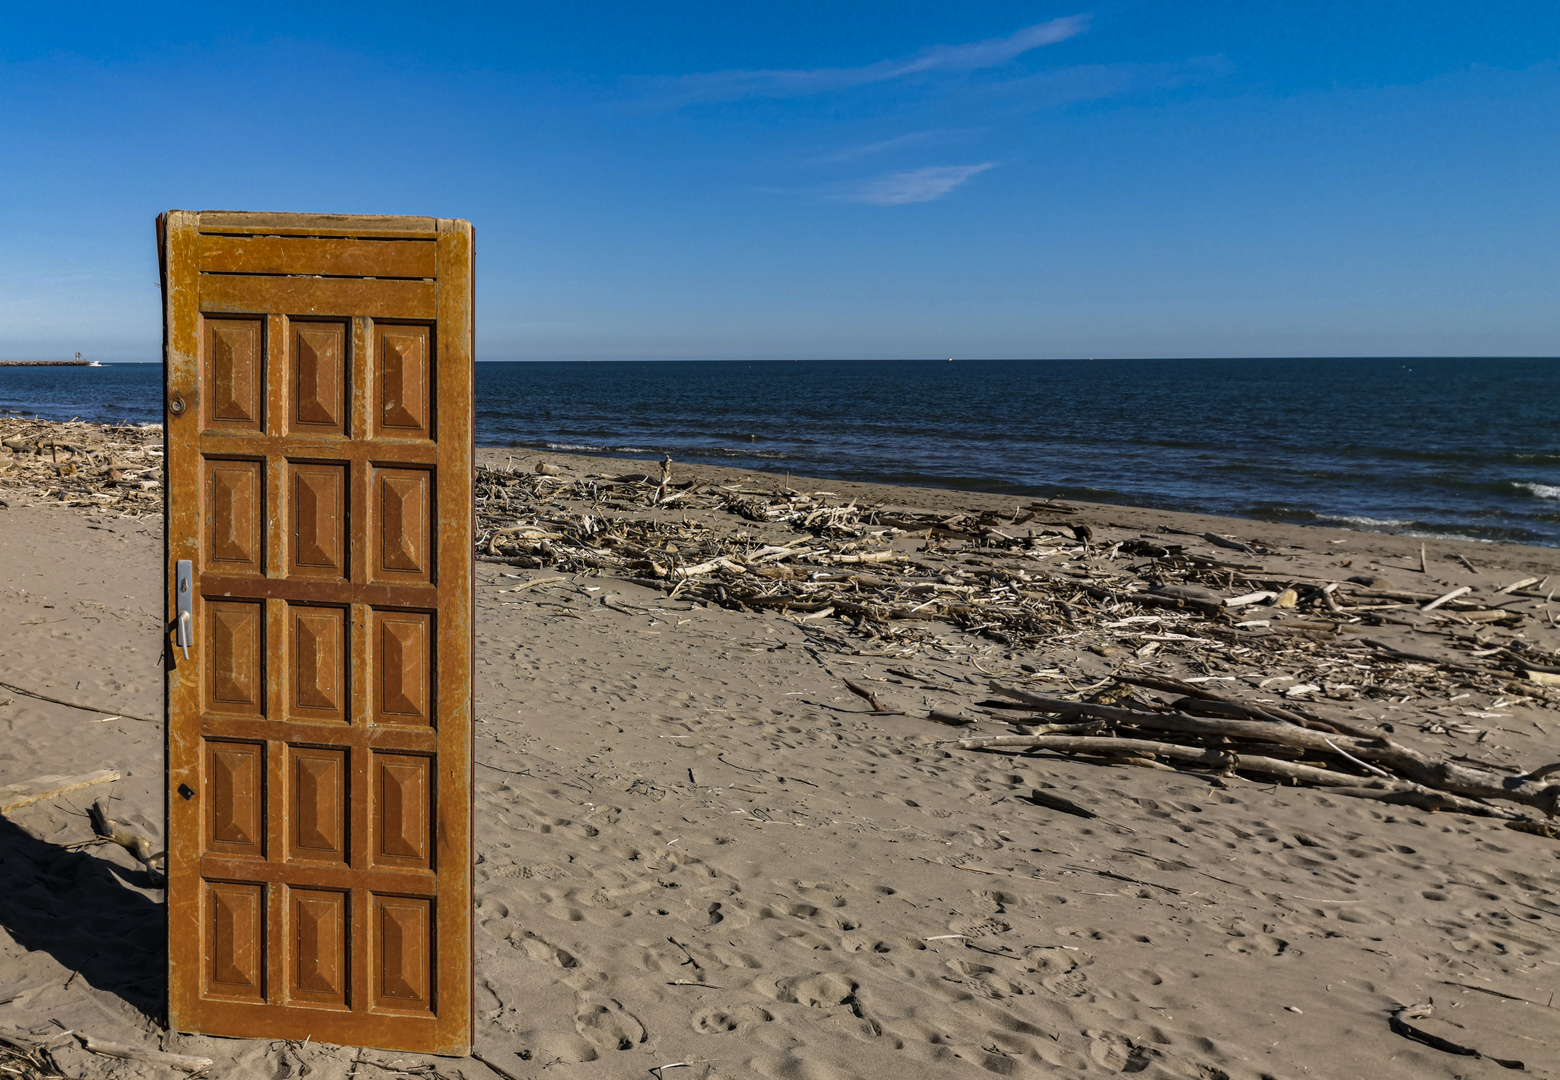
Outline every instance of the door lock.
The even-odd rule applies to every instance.
[[[176,603],[176,647],[182,648],[184,660],[189,660],[189,647],[193,642],[193,615],[192,560],[179,560],[176,564],[175,597]]]

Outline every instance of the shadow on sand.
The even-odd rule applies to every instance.
[[[166,998],[166,916],[164,907],[123,884],[149,885],[144,869],[129,870],[113,865],[89,850],[73,851],[37,839],[12,822],[0,816],[0,921],[17,943],[28,950],[47,952],[78,979],[118,996],[151,1019],[161,1020]]]

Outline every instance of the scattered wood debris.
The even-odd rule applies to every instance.
[[[161,512],[163,496],[163,434],[161,425],[108,425],[81,421],[59,422],[0,415],[0,488],[23,491],[43,500],[67,506],[97,508],[135,516]]]
[[[992,683],[993,689],[1061,722],[1016,734],[961,739],[952,744],[967,750],[992,749],[1032,753],[1049,752],[1115,762],[1172,762],[1224,774],[1245,773],[1329,789],[1332,793],[1420,807],[1521,820],[1521,813],[1493,805],[1493,801],[1514,802],[1552,817],[1560,812],[1560,762],[1517,775],[1449,760],[1437,760],[1384,734],[1364,731],[1349,724],[1282,709],[1272,712],[1209,695],[1185,696],[1171,702],[1126,697],[1126,707],[1037,695]],[[1058,727],[1082,719],[1093,724],[1059,733]],[[1176,680],[1142,680],[1166,685]],[[1222,705],[1236,705],[1235,717]]]
[[[17,1077],[21,1080],[62,1080],[66,1076],[50,1053],[49,1044],[68,1032],[62,1032],[49,1039],[30,1036],[22,1033],[0,1032],[0,1070],[9,1076]]]
[[[1372,574],[1337,580],[1297,576],[1280,568],[1223,557],[1238,543],[1240,558],[1272,556],[1267,546],[1218,537],[1217,551],[1197,551],[1161,536],[1129,536],[1108,543],[1077,518],[1078,508],[1047,501],[1017,507],[1012,514],[976,513],[941,515],[888,506],[866,506],[779,485],[676,483],[666,462],[660,475],[568,476],[480,466],[475,483],[479,523],[478,556],[524,568],[613,574],[691,601],[787,614],[826,644],[851,652],[850,638],[911,656],[941,623],[1012,650],[1066,647],[1137,665],[1160,653],[1215,669],[1248,663],[1274,672],[1270,694],[1291,701],[1399,701],[1453,697],[1458,690],[1475,690],[1534,703],[1560,704],[1560,658],[1514,632],[1548,616],[1540,580],[1519,581],[1485,597],[1470,585],[1445,593],[1404,590]],[[1406,630],[1440,638],[1441,654],[1403,649],[1377,636]],[[694,509],[730,515],[726,528],[709,513],[693,516]],[[1213,545],[1212,534],[1185,534]]]
[[[1560,764],[1532,770],[1414,748],[1393,733],[1485,737],[1477,712],[1444,705],[1478,693],[1495,707],[1560,703],[1546,683],[1560,684],[1560,659],[1514,632],[1546,614],[1542,579],[1522,579],[1483,596],[1473,584],[1437,591],[1404,589],[1375,574],[1336,579],[1300,575],[1273,564],[1284,558],[1266,543],[1165,528],[1159,535],[1114,536],[1115,527],[1084,524],[1076,507],[1035,501],[1007,513],[940,514],[859,502],[750,479],[734,484],[677,483],[669,461],[659,475],[570,475],[564,470],[478,469],[479,557],[524,568],[620,576],[682,600],[786,615],[801,626],[814,644],[842,653],[902,658],[944,645],[950,626],[1015,661],[1024,653],[1062,648],[1106,658],[1117,676],[1081,691],[1061,672],[1028,667],[1030,682],[1050,684],[1047,695],[993,681],[994,699],[932,704],[915,714],[945,725],[968,725],[977,713],[1012,724],[1016,734],[964,738],[948,745],[1013,753],[1053,752],[1098,761],[1253,776],[1327,788],[1337,794],[1507,819],[1515,827],[1539,826],[1527,815],[1560,813]],[[1395,709],[1410,701],[1438,705],[1381,724],[1322,717],[1315,708],[1358,701]],[[841,680],[876,715],[893,715],[893,704],[869,683]],[[902,666],[890,671],[922,689],[959,693],[958,684]],[[1168,658],[1206,674],[1195,683],[1147,672],[1146,665]],[[1413,649],[1388,640],[1406,629],[1416,635]]]

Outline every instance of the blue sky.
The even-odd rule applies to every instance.
[[[467,217],[477,225],[479,359],[1560,354],[1560,4],[1393,2],[921,2],[423,4],[25,5],[10,2],[0,43],[0,358],[156,359],[161,344],[152,218],[168,207],[430,214]]]

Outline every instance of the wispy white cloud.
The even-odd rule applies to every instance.
[[[814,165],[843,163],[870,156],[935,142],[948,142],[978,133],[977,129],[928,129],[907,133],[870,142],[846,146],[839,149],[802,159],[801,164]]]
[[[918,131],[872,142],[844,148],[819,159],[820,161],[843,162],[924,143],[940,133],[933,131]]]
[[[1083,13],[1029,26],[1009,36],[959,45],[932,47],[910,57],[883,61],[852,68],[772,70],[730,70],[654,80],[652,91],[683,104],[734,100],[749,97],[797,97],[882,83],[924,73],[972,71],[1002,65],[1031,50],[1071,38],[1087,31],[1091,16]]]
[[[861,181],[836,192],[835,197],[842,200],[884,206],[928,202],[947,195],[976,175],[994,167],[994,161],[979,164],[948,166],[932,166],[906,171],[891,173]]]

